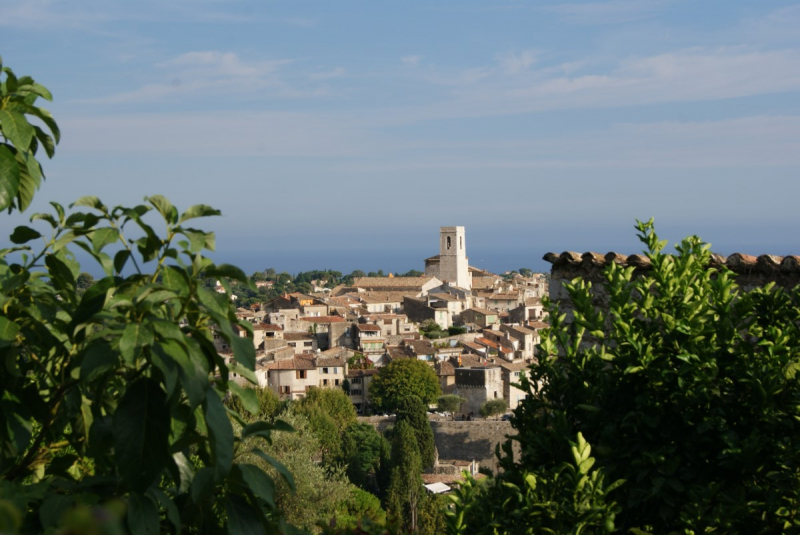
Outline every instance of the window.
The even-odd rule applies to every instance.
[[[356,377],[351,380],[352,384],[361,384],[362,382],[362,378],[358,377]]]
[[[282,386],[281,389],[281,393],[285,394],[289,394],[290,392],[290,387],[288,386]]]
[[[463,237],[460,237],[459,239],[460,249],[464,250],[463,249]]]
[[[306,370],[296,370],[296,379],[306,379]]]
[[[329,372],[327,367],[323,367],[325,368],[322,368],[322,373],[324,374],[328,374]]]
[[[336,386],[340,386],[340,381],[339,379],[335,379],[334,381],[334,385]]]
[[[328,386],[328,379],[323,379],[322,382],[322,386]]]
[[[358,389],[351,389],[350,394],[353,396],[358,396],[362,395],[362,390]]]
[[[446,239],[446,249],[451,249],[451,238],[449,235]]]
[[[338,367],[334,367],[333,370],[333,374],[337,374],[339,373],[338,371]]]

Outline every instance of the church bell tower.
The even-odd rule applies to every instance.
[[[471,290],[471,280],[469,276],[468,260],[466,255],[465,236],[465,230],[463,226],[458,226],[454,227],[440,227],[439,279],[464,289]]]

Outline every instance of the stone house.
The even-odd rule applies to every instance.
[[[490,364],[485,366],[455,369],[455,393],[463,397],[467,400],[461,407],[461,412],[467,414],[471,413],[476,416],[480,414],[480,408],[487,400],[504,398],[503,392],[502,369],[496,365]]]
[[[380,370],[374,369],[367,369],[349,370],[347,373],[347,378],[350,385],[350,399],[359,414],[368,413],[370,405],[369,388],[372,379]]]
[[[304,332],[285,332],[283,338],[287,345],[291,346],[294,350],[296,354],[314,352],[318,349],[316,338],[311,334]]]
[[[506,338],[516,340],[518,343],[515,354],[515,359],[522,359],[528,361],[532,360],[535,355],[535,346],[541,341],[537,331],[520,325],[516,325],[500,324],[500,331],[505,333]]]
[[[294,400],[303,398],[309,389],[318,386],[319,382],[318,372],[312,356],[306,354],[268,363],[256,370],[260,384],[263,373],[257,373],[266,371],[266,386],[273,390],[281,399],[289,399]]]
[[[322,388],[341,388],[344,380],[347,375],[347,363],[345,359],[341,357],[320,357],[316,359],[316,366],[319,379],[319,386]]]
[[[519,291],[512,291],[510,292],[478,292],[478,297],[483,299],[483,305],[485,308],[499,312],[509,312],[518,307],[521,301]]]
[[[374,324],[354,324],[355,338],[355,343],[357,348],[368,356],[383,353],[385,344],[385,338],[381,335],[381,331],[380,327]]]
[[[490,327],[492,325],[499,323],[499,314],[495,311],[482,308],[473,307],[462,312],[462,319],[463,323],[471,323],[479,326],[482,328]]]
[[[503,387],[503,396],[510,410],[514,410],[518,406],[521,401],[527,397],[527,393],[513,385],[519,382],[526,369],[529,364],[525,362],[514,362],[512,363],[499,361],[498,364],[501,369],[501,376]]]

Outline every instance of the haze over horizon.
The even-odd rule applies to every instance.
[[[217,233],[217,259],[241,265],[248,272],[269,267],[294,272],[316,269],[405,271],[424,268],[424,258],[437,253],[439,226],[465,225],[470,264],[494,271],[550,268],[540,257],[548,251],[640,252],[633,221],[654,217],[659,234],[672,242],[697,233],[719,253],[797,254],[800,142],[800,3],[795,1],[619,0],[564,2],[302,2],[133,1],[125,3],[36,0],[0,5],[0,54],[17,75],[29,74],[52,91],[56,101],[48,104],[64,134],[53,161],[42,161],[48,177],[30,210],[8,225],[21,224],[52,200],[67,204],[84,195],[96,195],[109,204],[137,204],[145,195],[164,194],[180,207],[202,202],[220,209],[224,216],[202,224]]]

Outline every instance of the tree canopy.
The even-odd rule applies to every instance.
[[[710,267],[709,247],[693,236],[677,245],[677,255],[665,254],[651,222],[637,224],[652,268],[639,275],[631,268],[610,263],[602,290],[608,299],[608,308],[595,307],[590,283],[578,280],[565,284],[575,311],[571,323],[557,306],[550,306],[551,329],[544,332],[539,361],[521,381],[530,394],[515,411],[513,422],[522,454],[518,463],[508,455],[502,463],[507,472],[554,467],[565,461],[565,445],[578,431],[595,446],[597,464],[612,478],[626,481],[614,494],[622,507],[616,522],[624,530],[635,528],[655,533],[682,532],[778,533],[800,530],[800,385],[797,374],[800,364],[800,289],[786,290],[769,286],[744,293],[736,284],[732,273],[725,268]]]
[[[68,209],[54,202],[50,212],[31,215],[31,226],[18,226],[10,236],[14,248],[0,250],[0,393],[0,529],[3,533],[104,532],[158,533],[191,531],[244,533],[288,530],[275,501],[275,478],[293,487],[291,473],[260,449],[273,430],[287,425],[260,421],[248,424],[233,410],[226,410],[222,400],[231,393],[251,414],[260,410],[256,394],[231,380],[233,374],[255,384],[252,326],[237,319],[229,298],[231,280],[247,285],[247,277],[236,267],[214,263],[203,254],[214,249],[214,234],[194,227],[198,219],[220,214],[208,205],[194,205],[182,212],[163,196],[153,195],[136,205],[108,207],[95,197],[82,197]],[[0,86],[0,209],[26,210],[43,175],[35,156],[39,146],[51,157],[59,135],[55,122],[46,111],[33,105],[38,97],[50,98],[48,90],[27,76],[17,78],[11,70],[2,66]],[[87,288],[74,252],[79,250],[93,260],[103,275]],[[221,358],[213,345],[217,335],[233,348],[235,362]],[[208,276],[222,281],[227,293],[220,295],[202,284]],[[264,460],[262,467],[238,462],[245,452]],[[28,122],[29,117],[42,122],[53,135]],[[240,338],[233,325],[250,335]],[[242,424],[234,434],[231,419]]]
[[[411,395],[416,395],[426,404],[434,403],[441,393],[439,381],[432,367],[422,361],[414,359],[397,359],[380,369],[379,373],[374,377],[370,385],[370,396],[374,406],[378,410],[393,412],[400,404],[402,399]]]

